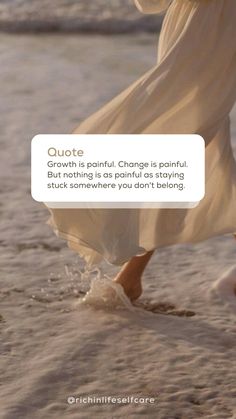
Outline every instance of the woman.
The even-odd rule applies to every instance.
[[[127,296],[132,302],[142,294],[141,276],[155,249],[178,243],[193,243],[226,233],[233,233],[236,229],[236,168],[230,143],[229,113],[236,99],[236,0],[135,0],[138,9],[145,13],[159,13],[167,10],[160,36],[157,65],[100,110],[86,120],[74,132],[79,134],[118,133],[174,134],[195,133],[202,135],[206,144],[206,196],[195,209],[51,209],[51,224],[58,235],[68,240],[69,246],[85,257],[88,262],[94,263],[104,258],[114,264],[124,265],[114,281],[122,285]]]

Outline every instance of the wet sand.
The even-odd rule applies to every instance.
[[[230,236],[219,237],[193,246],[175,246],[157,251],[144,277],[144,294],[141,301],[143,310],[137,314],[127,310],[106,310],[77,305],[96,273],[83,277],[84,263],[58,239],[46,224],[48,214],[44,206],[33,201],[30,195],[30,140],[36,133],[68,133],[84,118],[155,64],[157,35],[132,35],[119,37],[87,36],[19,36],[1,35],[0,45],[1,63],[1,107],[0,130],[1,134],[0,241],[1,302],[0,317],[1,388],[0,398],[2,419],[27,418],[103,418],[136,417],[166,419],[228,419],[235,418],[235,348],[236,342],[235,311],[212,290],[213,284],[227,268],[235,265],[236,241]],[[66,400],[71,395],[108,395],[133,395],[158,397],[155,405],[69,405]],[[232,114],[233,145],[236,151],[236,108]],[[117,269],[104,264],[100,271],[112,276]],[[194,312],[192,316],[180,316],[174,308]],[[166,315],[169,307],[172,315]],[[156,313],[148,311],[152,307]]]

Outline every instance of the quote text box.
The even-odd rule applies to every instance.
[[[167,208],[194,207],[205,195],[205,144],[203,138],[198,135],[99,135],[36,135],[32,141],[31,192],[33,197],[36,201],[43,202],[52,207],[163,207]]]

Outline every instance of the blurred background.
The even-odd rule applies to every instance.
[[[156,30],[157,24],[160,25],[161,19],[153,16],[140,16],[140,14],[135,8],[133,0],[94,0],[92,1],[84,0],[0,0],[0,28],[9,31],[63,31],[70,32],[74,31],[89,32],[115,33],[129,32],[133,30],[146,30],[151,31]]]

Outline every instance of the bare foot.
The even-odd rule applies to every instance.
[[[141,296],[142,292],[142,287],[141,278],[146,266],[152,255],[154,251],[150,251],[142,255],[133,257],[126,263],[125,263],[120,271],[114,279],[114,282],[119,283],[123,288],[125,293],[130,300],[132,302],[136,300]]]
[[[124,275],[118,275],[114,280],[114,282],[119,283],[123,288],[125,293],[130,300],[132,302],[138,299],[141,295],[143,290],[142,291],[141,277],[139,278],[131,279],[129,278],[128,282]]]

